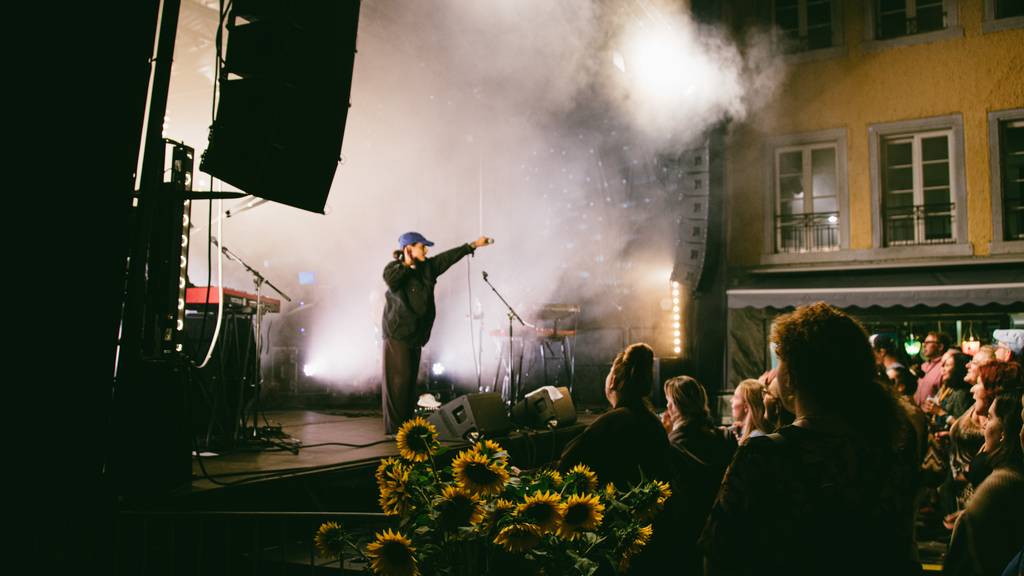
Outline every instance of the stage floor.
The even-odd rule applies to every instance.
[[[373,466],[381,459],[399,455],[394,438],[385,437],[382,416],[369,412],[351,412],[304,410],[269,410],[264,413],[266,421],[261,418],[261,426],[268,425],[275,430],[279,427],[281,435],[264,435],[271,441],[238,446],[231,450],[222,452],[202,451],[199,458],[193,457],[191,491],[195,492],[217,489],[226,484],[248,483],[289,475],[298,475],[356,467]],[[585,411],[578,413],[573,436],[596,418],[597,414]],[[462,442],[443,444],[455,448],[467,445]],[[526,435],[542,435],[549,431],[534,431]]]

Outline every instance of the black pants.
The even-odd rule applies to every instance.
[[[416,384],[422,348],[399,340],[384,339],[383,364],[384,380],[382,384],[382,408],[386,434],[394,434],[404,421],[413,417],[416,401]]]

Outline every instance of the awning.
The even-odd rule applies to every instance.
[[[949,306],[998,304],[1007,305],[1020,304],[1024,307],[1024,283],[1001,283],[997,284],[975,284],[923,286],[837,287],[797,288],[729,289],[727,295],[729,308],[743,308],[747,307],[764,308],[770,307],[779,308],[792,307],[822,301],[841,308],[849,307],[934,306],[951,305]]]

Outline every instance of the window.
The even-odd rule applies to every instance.
[[[983,32],[988,33],[1009,29],[1024,27],[1024,0],[985,0],[985,10],[982,25]]]
[[[875,125],[869,127],[869,137],[873,215],[873,243],[876,248],[885,251],[885,256],[910,257],[972,254],[972,249],[967,240],[966,195],[963,159],[963,121],[960,115],[948,116]]]
[[[948,243],[956,241],[953,226],[955,216],[955,206],[952,200],[950,162],[951,130],[885,138],[882,145],[884,241],[885,246]]]
[[[963,37],[964,33],[963,27],[959,25],[959,8],[957,0],[871,0],[864,2],[866,18],[865,27],[865,42],[861,45],[864,50],[871,51],[894,47],[939,41]]]
[[[943,30],[946,26],[944,0],[874,0],[876,5],[875,31],[877,39],[881,40],[922,33]]]
[[[841,128],[772,137],[767,141],[764,156],[765,181],[764,210],[764,232],[762,264],[788,264],[815,261],[823,262],[841,260],[849,256],[849,215],[847,189],[847,162],[846,129]]]
[[[992,252],[1024,251],[1024,109],[1017,109],[989,113],[989,130],[991,170],[993,239]]]
[[[784,51],[797,52],[828,48],[839,44],[837,19],[839,11],[833,0],[773,0],[773,22],[778,30]]]
[[[837,151],[834,143],[777,148],[775,156],[775,253],[832,251],[839,249],[839,208],[837,178]]]
[[[995,19],[1000,19],[1024,16],[1024,1],[1020,0],[994,0],[994,15]]]

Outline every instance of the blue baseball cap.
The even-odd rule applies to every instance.
[[[434,245],[434,243],[428,240],[421,234],[417,232],[408,232],[401,235],[399,239],[399,246],[403,249],[407,246],[412,244],[421,243],[429,247]]]

